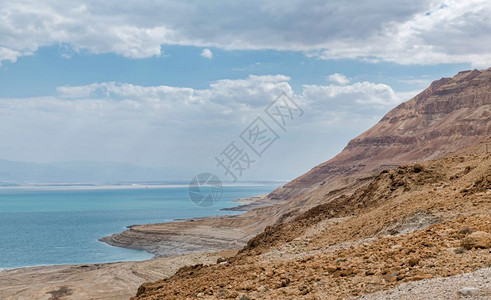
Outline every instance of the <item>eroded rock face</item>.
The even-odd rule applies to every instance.
[[[445,154],[453,152],[480,141],[491,135],[491,68],[486,70],[463,71],[452,78],[443,78],[434,82],[424,91],[412,99],[398,106],[385,115],[379,123],[364,133],[350,141],[346,148],[334,158],[320,165],[286,185],[284,189],[275,191],[272,195],[280,198],[282,194],[291,193],[291,188],[309,188],[345,176],[353,174],[367,173],[420,160],[437,158]]]

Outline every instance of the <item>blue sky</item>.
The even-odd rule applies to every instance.
[[[241,180],[266,179],[288,180],[329,159],[342,149],[348,141],[374,124],[393,107],[417,94],[436,79],[452,76],[461,70],[490,67],[491,4],[487,1],[413,1],[405,5],[385,0],[348,2],[342,1],[239,1],[235,2],[151,1],[126,2],[108,1],[97,5],[88,1],[2,1],[0,8],[0,118],[0,159],[41,162],[80,160],[125,162],[178,171],[173,179],[187,179],[199,171],[223,172],[215,166],[214,158],[248,126],[283,91],[305,112],[243,176]]]
[[[33,55],[20,58],[16,63],[6,62],[2,65],[0,76],[0,88],[3,97],[27,97],[55,95],[57,86],[70,85],[76,86],[90,84],[96,82],[122,82],[148,86],[153,85],[165,85],[200,89],[207,88],[211,82],[222,79],[241,79],[251,74],[258,75],[281,74],[292,77],[291,83],[294,90],[299,90],[303,84],[325,84],[327,74],[341,73],[358,81],[368,81],[387,84],[397,91],[412,91],[426,87],[427,83],[444,76],[449,76],[461,70],[471,68],[469,63],[430,65],[400,65],[388,62],[372,63],[356,60],[343,59],[337,60],[322,60],[305,56],[302,52],[267,50],[224,50],[211,48],[213,59],[207,59],[200,56],[203,48],[191,46],[179,46],[171,45],[162,47],[164,55],[142,59],[126,58],[110,53],[96,55],[89,52],[76,53],[68,50],[66,46],[55,45],[40,48]]]

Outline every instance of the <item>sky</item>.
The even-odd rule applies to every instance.
[[[477,68],[488,68],[491,64],[491,4],[488,0],[448,1],[415,0],[402,2],[385,0],[355,1],[194,1],[179,0],[105,1],[0,1],[0,155],[0,159],[31,162],[106,161],[124,162],[172,171],[174,179],[187,179],[201,172],[215,173],[224,180],[291,180],[332,157],[344,148],[348,141],[378,122],[389,110],[419,93],[434,80],[455,75],[459,71]],[[284,115],[281,121],[265,111],[271,105],[283,110]],[[270,133],[270,137],[257,135],[265,129]],[[252,142],[266,149],[255,151]],[[242,164],[242,170],[236,163],[238,158]]]

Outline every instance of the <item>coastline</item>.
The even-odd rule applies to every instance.
[[[235,200],[232,202],[239,203],[239,205],[233,207],[227,208],[223,208],[220,210],[225,211],[242,211],[244,212],[249,211],[253,209],[258,208],[269,206],[275,204],[275,203],[270,200],[267,196],[267,194],[262,194],[264,195],[259,195],[250,197],[242,198]]]
[[[216,251],[238,249],[244,247],[251,236],[241,219],[242,213],[241,214],[184,219],[174,220],[173,222],[137,225],[132,225],[125,231],[100,238],[99,241],[104,242],[112,246],[140,250],[144,250],[158,257],[162,257],[207,251]],[[273,205],[276,203],[268,199],[266,194],[243,198],[232,201],[241,204],[233,207],[221,209],[223,211],[228,211],[247,212],[257,208],[261,208]]]
[[[208,265],[213,264],[220,258],[224,258],[235,255],[236,251],[221,251],[217,252],[207,252],[166,257],[154,258],[143,261],[120,262],[96,264],[61,265],[28,267],[4,270],[0,272],[0,299],[4,300],[25,299],[63,299],[67,298],[72,299],[127,299],[134,295],[140,284],[151,281],[171,276],[180,268],[187,265],[202,264]]]
[[[165,223],[160,223],[144,225],[133,225],[123,232],[104,237],[98,240],[112,246],[140,250],[144,250],[158,257],[163,257],[208,251],[218,251],[228,249],[236,249],[244,246],[246,241],[235,237],[242,236],[243,232],[239,228],[229,227],[221,228],[217,226],[221,221],[232,220],[238,216],[231,215],[225,216],[195,219]]]
[[[102,296],[106,299],[119,299],[133,296],[141,283],[171,276],[181,267],[197,264],[215,264],[219,258],[224,258],[235,255],[259,229],[248,228],[249,221],[244,222],[243,214],[220,216],[204,217],[171,221],[173,222],[142,225],[129,225],[126,231],[103,237],[98,240],[113,246],[147,251],[155,257],[141,261],[113,262],[103,263],[35,266],[30,266],[8,269],[0,269],[0,299],[59,299],[55,297],[70,296],[70,299],[78,299],[97,298]],[[267,199],[266,194],[233,200],[241,205],[225,210],[247,212],[257,208],[275,204]]]

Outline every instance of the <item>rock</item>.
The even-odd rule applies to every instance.
[[[338,270],[338,267],[334,265],[328,265],[330,266],[326,266],[328,267],[326,268],[329,273],[333,273]]]
[[[472,233],[463,239],[462,243],[462,247],[468,250],[475,248],[480,248],[484,249],[491,248],[491,234],[486,232],[481,231],[477,231],[477,232]]]
[[[480,289],[473,287],[464,287],[458,291],[459,294],[465,296],[472,296],[476,295],[480,293]]]
[[[418,264],[419,264],[420,259],[418,258],[410,258],[408,261],[409,266],[413,267]]]
[[[290,284],[290,279],[287,278],[287,279],[281,281],[280,283],[280,287],[284,287],[288,286],[289,282]]]
[[[346,277],[352,275],[354,272],[355,271],[351,268],[348,269],[338,270],[333,273],[333,277],[337,278],[338,277]]]
[[[217,297],[220,298],[225,298],[227,296],[228,292],[229,291],[224,290],[220,290],[219,292],[218,290]]]
[[[383,279],[387,282],[392,283],[397,281],[397,277],[399,274],[399,272],[391,272],[387,273],[384,277],[383,275]]]

